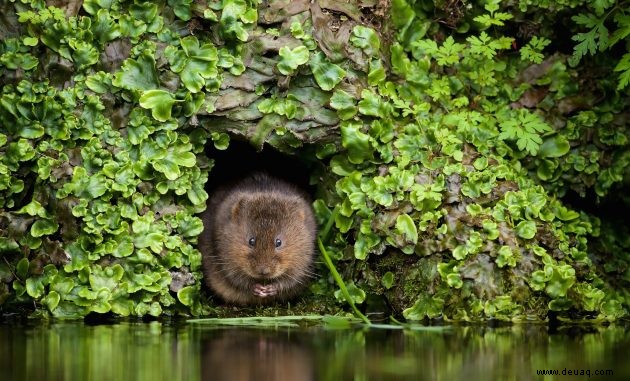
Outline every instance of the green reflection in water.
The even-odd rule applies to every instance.
[[[146,324],[126,324],[91,326],[80,323],[62,323],[43,326],[0,326],[0,380],[128,380],[199,380],[199,341],[191,337],[195,334],[189,329],[178,329],[155,322]]]
[[[0,325],[0,380],[167,380],[171,381],[222,380],[450,380],[584,380],[588,379],[617,380],[630,380],[630,335],[625,327],[560,328],[552,334],[544,325],[519,325],[501,328],[473,327],[453,327],[442,330],[417,330],[290,328],[265,329],[237,328],[213,328],[199,324],[168,325],[155,322],[144,324],[122,323],[114,325],[91,326],[80,323],[61,323],[31,326],[15,325]],[[539,376],[536,371],[544,369],[590,371],[591,376]],[[595,370],[613,370],[613,375],[595,377]]]

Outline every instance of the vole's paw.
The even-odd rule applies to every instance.
[[[253,294],[260,297],[266,297],[276,295],[278,291],[276,286],[274,285],[267,285],[255,284],[253,288]]]

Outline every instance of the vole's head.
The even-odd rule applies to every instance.
[[[304,200],[294,195],[288,195],[278,192],[255,192],[241,194],[231,206],[230,217],[232,249],[229,254],[233,260],[238,263],[241,271],[251,278],[261,282],[279,279],[283,277],[297,279],[306,272],[312,261],[315,226],[313,215],[311,208]]]

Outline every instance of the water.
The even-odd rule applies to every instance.
[[[499,328],[477,327],[458,327],[411,330],[298,328],[271,328],[266,329],[211,327],[196,324],[126,323],[90,326],[81,322],[28,325],[0,325],[0,381],[34,380],[102,380],[113,381],[130,380],[149,381],[244,380],[465,380],[630,380],[630,335],[625,327],[560,328],[551,332],[548,327],[540,325],[519,325]],[[559,371],[559,376],[543,376],[536,373],[543,370]],[[612,371],[608,375],[596,376],[595,371]],[[567,375],[569,371],[585,375]]]

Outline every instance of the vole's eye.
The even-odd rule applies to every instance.
[[[282,241],[278,238],[276,238],[275,243],[275,247],[277,248],[281,246],[282,245]]]
[[[250,237],[248,243],[250,247],[254,247],[256,242],[256,241],[255,237]]]

